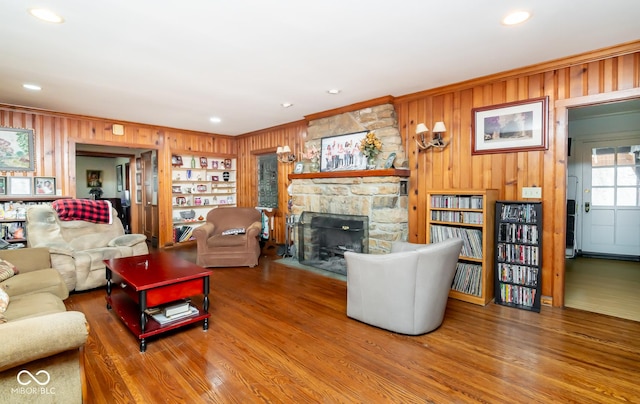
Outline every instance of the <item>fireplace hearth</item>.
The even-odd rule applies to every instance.
[[[368,216],[310,212],[304,211],[298,223],[298,237],[299,241],[298,258],[299,262],[323,270],[346,275],[346,263],[344,257],[344,251],[350,251],[368,254],[368,226]]]

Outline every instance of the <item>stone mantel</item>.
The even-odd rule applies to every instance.
[[[390,169],[357,170],[350,170],[330,172],[319,172],[295,174],[289,174],[289,180],[300,179],[309,179],[332,178],[373,177],[383,177],[387,176],[408,177],[410,176],[410,170],[406,169],[395,169]]]

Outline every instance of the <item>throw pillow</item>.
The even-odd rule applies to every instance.
[[[14,265],[7,261],[3,259],[0,259],[0,282],[10,278],[18,273],[18,271]]]
[[[224,235],[234,235],[243,234],[245,233],[245,229],[243,228],[234,228],[223,231],[221,234]]]
[[[5,323],[6,321],[6,317],[5,319],[4,313],[6,310],[9,303],[9,295],[3,290],[5,289],[0,288],[0,323]]]

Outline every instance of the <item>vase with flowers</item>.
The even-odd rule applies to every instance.
[[[359,145],[359,149],[363,155],[367,158],[367,169],[375,169],[375,161],[376,157],[380,152],[382,147],[382,143],[377,137],[373,131],[371,131],[361,140]]]
[[[303,154],[304,158],[308,159],[310,161],[310,165],[309,168],[310,172],[319,172],[320,168],[319,160],[320,156],[320,154],[318,149],[315,145],[311,145],[313,146],[307,147],[307,152]]]

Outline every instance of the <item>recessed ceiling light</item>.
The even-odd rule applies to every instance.
[[[530,13],[526,11],[517,11],[509,14],[501,21],[505,25],[516,25],[521,23],[527,20],[531,17]]]
[[[338,89],[331,89],[327,91],[330,94],[335,95],[340,93],[342,91]]]
[[[23,83],[23,88],[30,90],[36,91],[40,91],[42,88],[39,86],[38,85],[25,83],[24,85]]]
[[[60,23],[65,22],[63,18],[55,13],[49,10],[40,8],[29,8],[29,13],[33,16],[43,21],[54,23]]]
[[[293,104],[288,102],[285,102],[280,105],[284,108],[288,108],[293,106]]]
[[[211,117],[210,120],[212,123],[219,123],[221,122],[221,118],[217,117]]]

